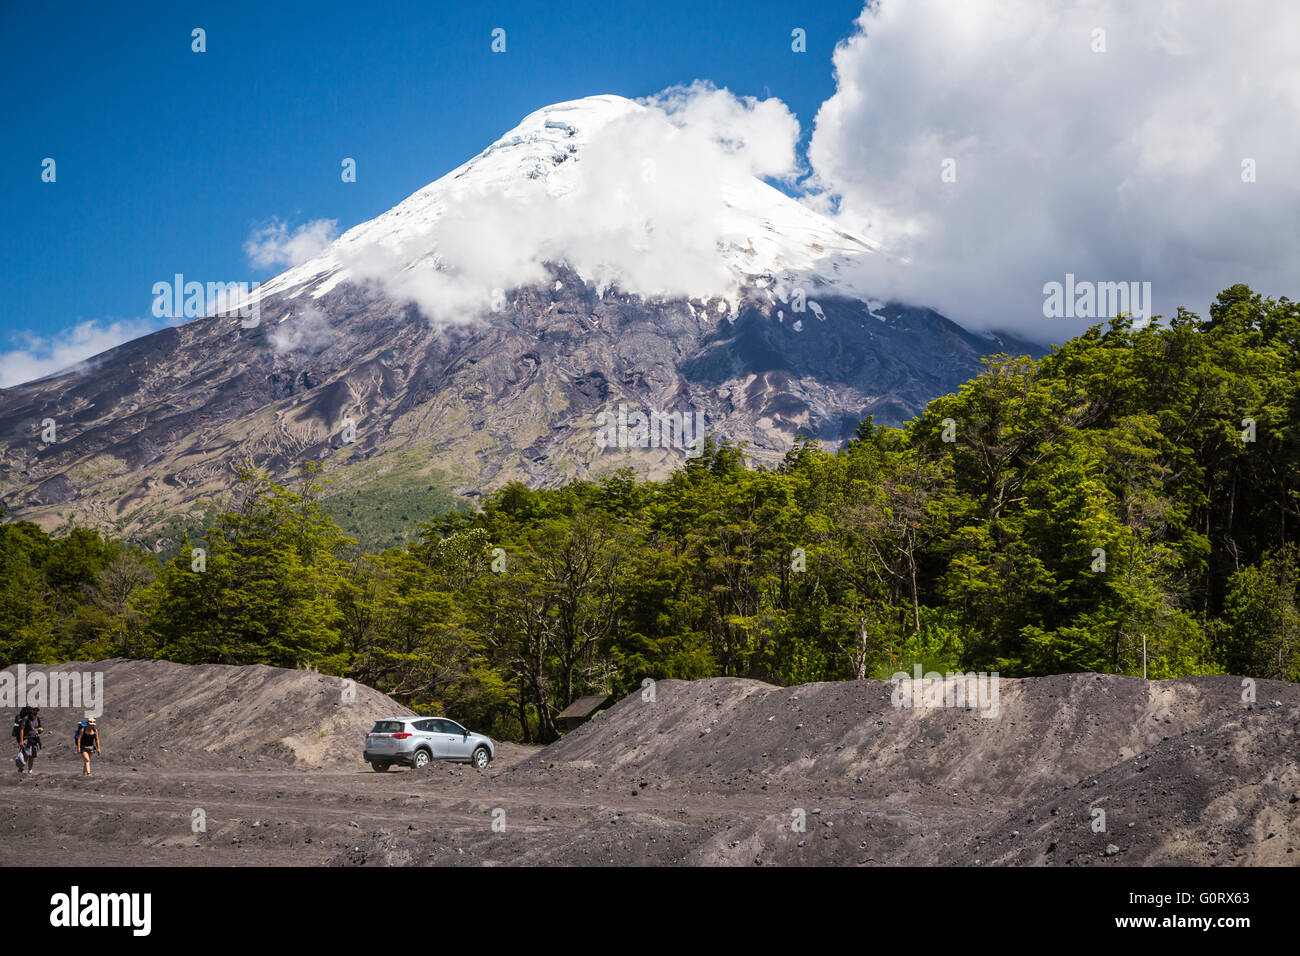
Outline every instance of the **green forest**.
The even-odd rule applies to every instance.
[[[1204,318],[1189,312],[1141,326],[1125,316],[1093,328],[1041,358],[993,356],[982,373],[899,430],[862,421],[853,440],[835,453],[801,440],[774,469],[750,466],[743,448],[716,441],[663,481],[640,480],[628,471],[547,491],[506,485],[471,513],[428,514],[417,542],[364,554],[321,505],[322,477],[315,465],[283,485],[252,468],[242,471],[232,505],[168,561],[83,527],[50,534],[20,519],[0,524],[0,664],[150,657],[190,663],[269,664],[350,676],[417,708],[440,711],[498,738],[547,741],[557,736],[556,714],[577,695],[630,692],[646,678],[751,677],[778,684],[889,676],[899,670],[986,670],[1012,677],[1067,672],[1142,673],[1144,640],[1150,678],[1216,673],[1300,681],[1300,305],[1235,286],[1220,294]]]

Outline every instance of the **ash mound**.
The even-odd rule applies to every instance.
[[[167,661],[114,659],[95,662],[75,662],[28,668],[28,675],[56,671],[103,675],[103,713],[97,718],[106,751],[112,749],[115,762],[141,767],[179,764],[196,768],[241,767],[262,762],[322,768],[360,762],[360,742],[377,717],[413,713],[372,688],[313,672],[258,665],[186,665]],[[84,710],[42,706],[44,756],[72,760],[75,728]]]
[[[956,707],[895,707],[893,685],[878,680],[781,687],[738,678],[658,682],[651,700],[638,691],[527,760],[464,786],[464,807],[505,807],[513,824],[501,834],[482,825],[364,842],[331,860],[336,865],[1032,865],[1053,866],[1295,864],[1300,838],[1300,686],[1258,680],[1255,701],[1245,701],[1239,677],[1201,677],[1156,682],[1110,675],[1076,674],[1000,681],[995,716],[987,698]]]

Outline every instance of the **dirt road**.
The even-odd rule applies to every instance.
[[[478,864],[482,863],[655,864],[806,862],[904,862],[908,843],[957,824],[998,820],[996,807],[910,801],[906,806],[861,802],[843,787],[810,786],[796,798],[788,788],[772,789],[761,783],[700,778],[671,780],[655,775],[612,776],[575,768],[509,766],[539,748],[509,748],[503,759],[481,774],[466,767],[438,766],[422,771],[317,770],[267,766],[244,770],[129,769],[107,760],[89,781],[65,761],[53,761],[31,778],[6,777],[0,787],[0,865],[31,863],[78,865]],[[804,810],[805,833],[794,829],[797,809]],[[201,811],[204,832],[194,833],[195,810]]]

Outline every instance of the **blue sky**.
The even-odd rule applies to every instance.
[[[265,279],[276,270],[252,270],[241,247],[252,231],[275,217],[292,224],[337,218],[340,231],[380,213],[481,150],[528,113],[549,103],[603,92],[638,97],[701,78],[743,95],[778,96],[796,113],[807,135],[817,108],[834,90],[830,53],[862,10],[861,0],[727,4],[660,2],[653,4],[567,3],[560,9],[534,3],[335,2],[44,4],[0,3],[0,87],[6,100],[0,152],[1,268],[6,292],[0,316],[0,351],[22,345],[29,334],[49,339],[79,322],[147,319],[153,284],[178,272],[201,279]],[[790,32],[799,26],[807,33],[807,54],[791,53]],[[357,183],[341,182],[341,158],[357,158]],[[191,52],[191,29],[206,29],[207,52]],[[489,49],[494,27],[507,30],[504,56]],[[57,182],[41,182],[41,162],[56,160]]]
[[[1061,319],[1048,314],[1044,290],[1067,279],[1150,288],[1145,308],[1168,316],[1181,305],[1203,314],[1218,290],[1242,281],[1269,295],[1297,298],[1295,262],[1300,261],[1300,71],[1295,68],[1300,5],[1290,0],[1193,0],[1177,6],[1121,0],[875,0],[787,0],[621,4],[559,0],[549,4],[385,2],[58,3],[39,5],[0,0],[0,75],[5,122],[0,123],[0,279],[0,386],[53,371],[151,327],[152,285],[179,273],[199,281],[264,281],[278,270],[253,268],[243,244],[273,220],[294,227],[333,220],[341,231],[375,216],[473,156],[542,105],[602,93],[644,98],[698,80],[790,109],[802,125],[803,165],[818,192],[800,197],[891,252],[871,278],[870,295],[933,307],[970,328],[1007,328],[1040,342],[1061,341],[1101,317]],[[357,183],[340,180],[342,158],[357,159]],[[791,52],[791,29],[806,30],[807,53]],[[206,29],[207,52],[191,52],[193,28]],[[495,27],[506,29],[507,53],[490,50]],[[57,162],[57,182],[40,181],[45,157]]]

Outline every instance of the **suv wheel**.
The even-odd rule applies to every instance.
[[[416,751],[413,757],[412,765],[414,769],[421,769],[427,766],[432,758],[427,750],[421,749]]]
[[[486,768],[489,762],[489,755],[488,750],[484,747],[479,747],[474,752],[472,756],[472,765],[477,769],[482,770]]]
[[[381,773],[385,772],[390,768],[390,763],[385,761],[373,761],[371,764],[373,771]]]

